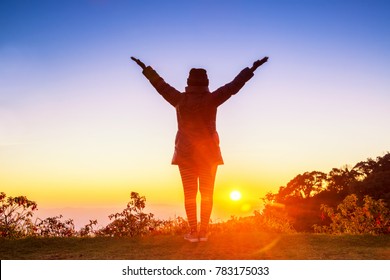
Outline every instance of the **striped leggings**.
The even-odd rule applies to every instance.
[[[197,211],[196,198],[199,189],[201,196],[200,221],[200,231],[207,231],[213,205],[213,197],[215,178],[217,169],[217,165],[211,166],[185,166],[179,165],[180,172],[184,191],[185,208],[189,225],[192,233],[197,231]]]

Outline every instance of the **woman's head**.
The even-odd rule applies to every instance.
[[[208,86],[209,84],[209,82],[206,70],[201,68],[192,68],[189,73],[189,78],[188,76],[187,82],[188,86]]]

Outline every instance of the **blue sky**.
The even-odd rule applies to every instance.
[[[225,164],[219,171],[217,179],[217,196],[222,200],[228,190],[239,187],[250,204],[268,191],[275,191],[299,173],[314,170],[328,172],[331,168],[382,155],[389,150],[390,134],[388,128],[390,97],[390,3],[382,1],[115,1],[0,1],[0,156],[0,186],[9,195],[26,194],[44,207],[114,205],[123,204],[131,189],[147,196],[153,205],[164,203],[170,206],[181,201],[179,172],[170,164],[176,127],[175,112],[150,86],[129,56],[135,56],[154,67],[171,85],[183,91],[190,67],[202,67],[207,69],[212,90],[228,82],[241,70],[264,56],[270,56],[269,62],[260,68],[239,94],[221,106],[218,115],[218,127]],[[156,184],[163,186],[169,196],[165,201],[160,201]],[[215,213],[223,212],[216,203]],[[107,189],[115,191],[107,196]]]

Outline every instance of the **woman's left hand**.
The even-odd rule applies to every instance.
[[[137,63],[143,70],[146,68],[145,64],[140,60],[134,57],[131,57],[131,59]]]

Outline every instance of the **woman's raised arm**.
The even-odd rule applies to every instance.
[[[254,62],[252,67],[250,68],[248,67],[242,70],[234,79],[234,80],[227,84],[219,88],[215,91],[213,93],[214,104],[217,106],[221,105],[223,103],[227,100],[233,95],[237,93],[245,84],[246,82],[252,78],[256,69],[263,64],[268,61],[268,57],[265,57],[260,60],[258,60]]]
[[[163,98],[167,101],[173,106],[177,106],[176,105],[179,101],[181,97],[181,96],[180,92],[173,87],[166,83],[151,66],[146,66],[141,60],[134,57],[130,58],[137,63],[142,69],[143,70],[142,72],[152,85]]]

